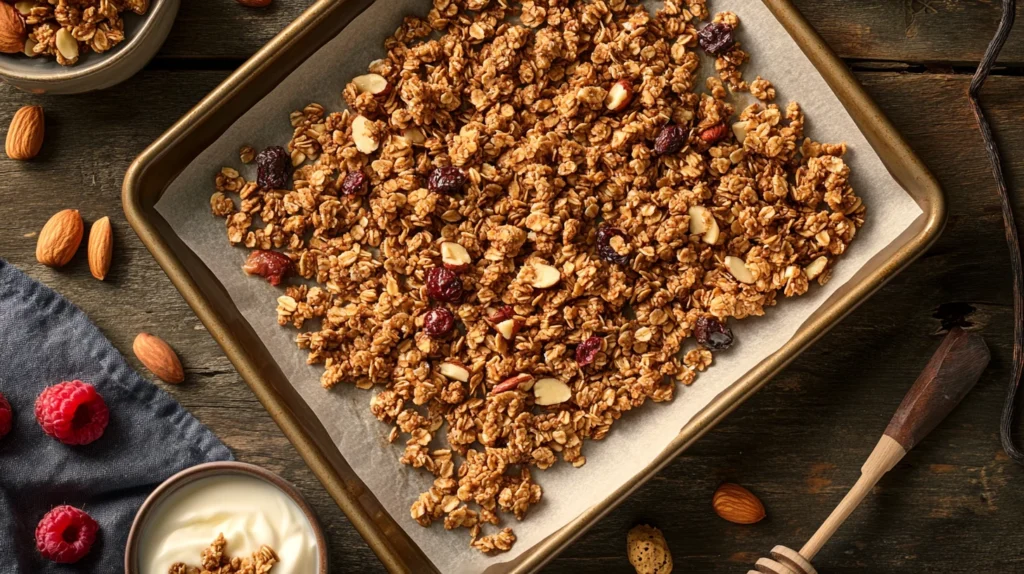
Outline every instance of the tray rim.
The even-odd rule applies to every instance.
[[[257,96],[256,102],[273,86],[265,77],[291,73],[306,57],[286,59],[311,30],[318,30],[330,17],[345,19],[344,26],[375,0],[318,0],[220,84],[140,154],[129,167],[122,187],[122,201],[127,221],[300,455],[386,568],[392,572],[413,571],[413,566],[433,566],[422,553],[414,565],[400,551],[393,538],[397,535],[416,548],[404,532],[385,531],[358,499],[367,489],[344,480],[263,371],[253,362],[253,358],[192,276],[154,221],[153,206],[181,170],[165,170],[169,155],[209,121],[226,114],[221,104],[261,81],[268,87]],[[930,247],[940,235],[948,213],[941,186],[853,76],[789,0],[762,0],[824,77],[890,171],[901,171],[897,181],[918,203],[923,212],[917,231],[876,269],[831,298],[824,312],[813,315],[784,346],[726,389],[690,421],[658,457],[602,501],[515,560],[508,573],[536,572],[763,386],[795,358]],[[205,147],[195,152],[183,152],[192,159]],[[153,178],[163,187],[154,191]]]

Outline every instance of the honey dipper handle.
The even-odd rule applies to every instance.
[[[881,478],[887,472],[915,445],[949,414],[975,384],[990,360],[990,353],[983,339],[978,335],[954,328],[947,335],[903,400],[878,443],[861,469],[861,477],[828,518],[801,550],[800,554],[810,562],[814,557]]]
[[[908,452],[945,418],[975,384],[990,361],[990,353],[981,335],[966,332],[959,328],[954,328],[949,332],[904,399],[886,429],[884,434],[894,439]]]

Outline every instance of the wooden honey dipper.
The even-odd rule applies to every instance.
[[[780,545],[772,549],[770,558],[760,558],[747,574],[818,574],[810,562],[881,478],[886,473],[947,416],[977,382],[990,360],[989,350],[980,335],[955,328],[950,331],[904,398],[881,438],[862,467],[861,476],[845,497],[806,544],[802,547],[799,553]]]

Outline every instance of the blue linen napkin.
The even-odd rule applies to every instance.
[[[94,573],[111,574],[123,572],[125,544],[135,513],[149,493],[164,480],[178,471],[204,462],[234,458],[225,445],[171,397],[138,375],[81,310],[53,291],[34,281],[0,258],[0,390],[11,403],[14,415],[12,432],[0,440],[0,572],[8,574]],[[110,409],[110,421],[102,437],[87,446],[67,446],[44,434],[34,417],[35,399],[46,386],[77,379],[94,385]],[[73,565],[57,565],[41,557],[35,548],[34,529],[45,513],[61,504],[70,504],[88,512],[101,526],[96,542],[86,558]]]

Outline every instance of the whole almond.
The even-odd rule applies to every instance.
[[[244,6],[251,7],[265,7],[271,4],[271,0],[237,0],[238,3]]]
[[[12,54],[23,52],[27,34],[23,18],[16,8],[10,4],[0,2],[0,52]]]
[[[93,223],[90,231],[88,245],[88,261],[91,274],[98,280],[104,280],[111,264],[113,243],[113,235],[109,217],[104,217]]]
[[[68,263],[77,251],[84,233],[84,225],[78,210],[67,209],[57,213],[51,217],[40,232],[37,240],[36,257],[39,262],[45,265],[53,267],[60,267]]]
[[[6,137],[5,150],[9,158],[17,160],[26,160],[34,158],[39,152],[42,146],[44,137],[44,116],[43,109],[38,106],[25,106],[18,110],[13,117]]]
[[[136,338],[133,344],[133,351],[138,359],[155,375],[160,379],[168,383],[177,384],[184,381],[184,372],[181,362],[172,348],[164,341],[158,337],[147,333],[140,333]]]
[[[729,130],[724,123],[720,123],[703,130],[700,134],[700,138],[707,143],[715,143],[724,138]]]
[[[713,508],[720,517],[728,521],[739,524],[753,524],[758,522],[766,516],[764,506],[755,495],[745,488],[736,484],[724,483],[715,491],[713,498]]]

